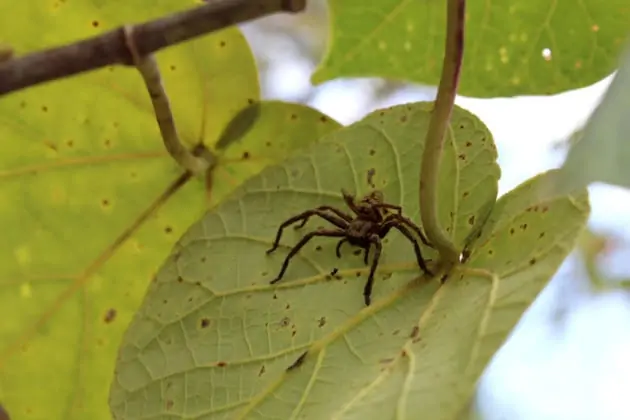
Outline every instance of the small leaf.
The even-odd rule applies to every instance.
[[[305,233],[326,224],[324,220],[311,220],[302,230],[287,229],[276,253],[266,255],[280,223],[294,214],[323,204],[344,208],[340,188],[362,194],[375,188],[383,191],[387,202],[401,204],[407,216],[418,220],[418,168],[432,103],[415,103],[375,112],[356,124],[333,132],[318,144],[247,181],[239,193],[210,211],[184,234],[152,283],[142,306],[126,334],[120,352],[109,401],[115,418],[131,420],[161,415],[176,419],[205,415],[214,418],[367,418],[390,418],[398,409],[401,417],[422,411],[433,419],[440,401],[428,386],[411,395],[407,391],[414,380],[429,380],[414,373],[418,368],[431,380],[450,365],[450,355],[463,351],[457,344],[434,347],[432,337],[439,332],[433,317],[450,317],[449,312],[432,313],[434,301],[445,293],[438,280],[421,279],[411,244],[396,231],[386,236],[370,308],[365,308],[361,294],[368,269],[350,244],[343,247],[341,260],[335,256],[336,241],[327,237],[312,241],[292,260],[285,278],[276,286],[270,285],[290,247]],[[460,246],[477,230],[477,222],[467,219],[485,220],[496,196],[499,173],[492,136],[477,118],[457,106],[454,110],[440,178],[440,219]],[[484,310],[485,301],[459,294],[457,316],[465,322]],[[472,282],[477,294],[488,291],[488,281]],[[458,281],[446,286],[459,292]],[[419,354],[430,349],[431,358]],[[425,257],[433,251],[423,247]]]
[[[626,0],[583,0],[577,5],[572,1],[522,0],[506,2],[488,2],[468,1],[466,7],[466,27],[465,56],[461,73],[460,94],[478,97],[491,97],[530,94],[551,94],[592,84],[602,79],[613,71],[617,63],[616,58],[627,32],[630,9]],[[313,76],[313,83],[319,83],[339,77],[382,77],[434,85],[438,85],[444,48],[446,1],[432,1],[382,0],[374,3],[361,0],[329,0],[331,30],[326,54]]]
[[[627,139],[630,131],[630,48],[626,53],[620,66],[601,102],[584,128],[579,140],[572,145],[566,160],[554,182],[550,184],[548,192],[552,194],[561,194],[582,188],[593,182],[603,182],[628,188],[630,184],[630,144]]]

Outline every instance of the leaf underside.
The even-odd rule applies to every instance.
[[[123,342],[109,400],[116,419],[160,418],[203,419],[307,418],[354,419],[412,418],[420,411],[435,419],[450,419],[467,404],[479,375],[526,308],[559,266],[586,220],[589,206],[585,195],[537,203],[537,187],[547,175],[539,176],[501,198],[492,209],[496,196],[499,171],[491,135],[475,116],[455,107],[440,178],[439,216],[453,238],[461,247],[472,234],[475,247],[466,266],[455,273],[442,286],[438,280],[421,277],[409,243],[395,232],[386,238],[370,307],[364,307],[361,292],[368,273],[361,256],[346,247],[340,260],[334,256],[334,239],[313,240],[293,259],[285,278],[275,286],[269,286],[289,248],[306,232],[327,223],[312,219],[302,230],[286,229],[280,251],[266,255],[279,224],[290,216],[322,204],[343,207],[339,187],[362,195],[375,187],[383,191],[387,202],[401,204],[406,214],[417,221],[417,166],[432,104],[416,103],[378,111],[356,124],[333,132],[317,145],[248,181],[234,197],[210,212],[183,236],[155,279]],[[487,221],[488,230],[479,231],[475,218]],[[432,251],[424,247],[423,254],[433,256]]]

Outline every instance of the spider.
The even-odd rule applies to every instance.
[[[290,225],[302,221],[295,229],[302,228],[312,216],[318,216],[336,227],[332,229],[320,229],[307,233],[290,251],[286,257],[278,275],[270,284],[274,284],[282,279],[291,259],[297,254],[302,247],[315,237],[335,237],[340,239],[336,247],[336,256],[341,259],[341,246],[346,242],[364,250],[364,262],[367,266],[370,247],[374,246],[374,254],[368,278],[364,288],[363,295],[366,306],[370,306],[375,271],[378,265],[382,247],[381,241],[389,232],[393,228],[402,233],[413,245],[418,265],[427,275],[433,275],[427,267],[421,253],[419,243],[413,236],[412,231],[416,233],[424,244],[431,247],[422,230],[409,219],[402,215],[402,210],[401,206],[385,203],[382,192],[376,190],[367,195],[357,202],[354,196],[342,189],[342,197],[348,207],[355,215],[354,217],[334,207],[328,206],[322,206],[303,212],[284,221],[280,226],[272,246],[267,252],[268,255],[277,249],[284,229]]]

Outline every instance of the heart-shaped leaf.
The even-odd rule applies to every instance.
[[[403,383],[411,380],[406,369],[412,362],[424,368],[432,363],[427,358],[401,355],[418,335],[429,303],[444,291],[436,279],[421,279],[410,242],[398,233],[387,235],[374,289],[372,306],[365,308],[361,294],[368,270],[350,246],[342,249],[343,259],[335,258],[335,240],[323,238],[311,242],[292,260],[284,280],[275,287],[268,284],[275,277],[288,250],[305,232],[327,223],[313,220],[299,232],[289,228],[282,238],[282,251],[266,256],[279,224],[291,215],[321,205],[344,206],[338,191],[341,187],[362,195],[375,187],[383,191],[387,202],[401,204],[409,218],[418,219],[418,168],[432,104],[419,102],[375,112],[359,123],[332,133],[321,143],[248,181],[235,197],[221,204],[188,230],[158,274],[122,345],[110,401],[115,418],[134,419],[156,416],[222,418],[257,417],[292,418],[299,414],[311,418],[335,418],[335,414],[352,413],[359,418],[370,410],[372,419],[393,411]],[[447,140],[440,175],[439,205],[441,221],[455,242],[462,248],[487,217],[496,198],[499,173],[492,136],[477,118],[456,106]],[[484,309],[480,301],[463,307],[471,316]],[[371,401],[362,401],[363,395],[384,387]],[[307,351],[303,367],[287,371]],[[489,280],[477,282],[478,294],[488,289]],[[425,399],[407,398],[408,404],[426,404]],[[460,281],[446,287],[458,291]],[[423,248],[425,256],[433,255],[432,250]],[[425,340],[418,348],[430,346]]]

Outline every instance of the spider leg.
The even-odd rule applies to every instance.
[[[350,222],[354,219],[352,217],[338,209],[331,206],[320,206],[313,210],[314,211],[322,212],[325,211],[329,211],[333,213],[340,218],[346,221],[346,222]],[[310,217],[306,217],[300,224],[296,226],[296,229],[302,228],[308,221]]]
[[[369,251],[370,247],[368,246],[364,248],[365,252],[364,253],[364,264],[367,265],[368,263]]]
[[[363,291],[365,306],[369,306],[371,302],[371,297],[374,280],[374,275],[379,261],[382,248],[380,237],[377,235],[372,235],[370,238],[370,243],[374,245],[375,251],[367,282],[364,287],[364,293]]]
[[[290,250],[284,261],[280,271],[276,278],[269,283],[273,284],[279,281],[283,276],[287,268],[292,257],[296,255],[303,246],[307,243],[313,238],[318,236],[331,237],[344,237],[346,232],[339,230],[319,230],[308,233]]]
[[[396,214],[391,218],[387,221],[388,223],[392,220],[398,220],[404,225],[412,229],[421,239],[422,243],[431,248],[434,248],[432,244],[428,240],[420,227],[416,225],[413,221],[406,217],[401,214]]]
[[[336,247],[336,256],[339,258],[341,258],[341,247],[343,244],[344,243],[348,241],[347,238],[342,238],[338,243]]]
[[[416,257],[418,264],[423,271],[428,275],[432,276],[433,274],[428,268],[422,256],[419,245],[417,241],[409,230],[405,225],[397,224],[392,224],[392,227],[396,229],[400,232],[413,244]]]
[[[271,248],[265,252],[268,254],[272,252],[278,248],[279,244],[282,234],[283,230],[288,226],[298,221],[303,220],[307,220],[312,216],[316,215],[331,223],[341,229],[346,229],[348,222],[339,218],[324,212],[324,211],[316,209],[312,209],[301,213],[288,219],[284,222],[279,227],[274,241]]]

